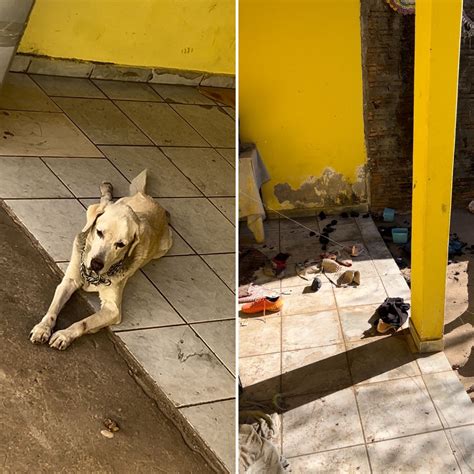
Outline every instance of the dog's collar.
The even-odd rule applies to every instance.
[[[111,285],[111,280],[105,277],[111,277],[117,273],[123,268],[124,264],[125,258],[118,262],[112,265],[107,272],[103,275],[98,275],[94,273],[89,272],[86,267],[83,260],[83,251],[81,255],[81,260],[80,271],[82,278],[92,285],[97,286],[103,283],[106,287]]]

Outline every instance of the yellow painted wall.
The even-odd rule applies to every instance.
[[[274,193],[274,186],[280,183],[289,183],[293,189],[298,189],[304,182],[308,182],[307,191],[314,185],[316,192],[325,192],[322,183],[314,181],[329,167],[341,174],[352,186],[366,162],[364,139],[360,21],[360,0],[240,0],[239,27],[239,70],[241,137],[246,141],[255,141],[273,180],[264,186],[264,197],[267,204],[273,208],[318,207],[318,202],[279,202]],[[365,188],[363,179],[355,188]],[[322,181],[327,181],[332,177],[328,173]],[[337,178],[329,187],[337,186]]]
[[[235,65],[235,0],[37,0],[19,50],[23,53],[29,53],[61,58],[71,58],[137,66],[159,67],[233,74]]]

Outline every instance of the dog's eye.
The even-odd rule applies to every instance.
[[[96,231],[98,232],[96,232],[99,238],[103,238],[103,232],[99,230]]]
[[[115,244],[117,248],[122,248],[126,245],[122,242],[118,242]]]

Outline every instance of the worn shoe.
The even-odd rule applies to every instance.
[[[264,312],[277,312],[282,308],[283,304],[283,299],[279,296],[275,297],[267,297],[259,299],[251,303],[244,304],[241,309],[242,312],[248,314],[252,314]]]

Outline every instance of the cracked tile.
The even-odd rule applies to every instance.
[[[188,326],[177,326],[117,333],[118,337],[122,339],[134,356],[176,406],[180,406],[208,402],[233,397],[235,393],[235,380],[225,367]],[[187,388],[183,390],[184,380]]]

